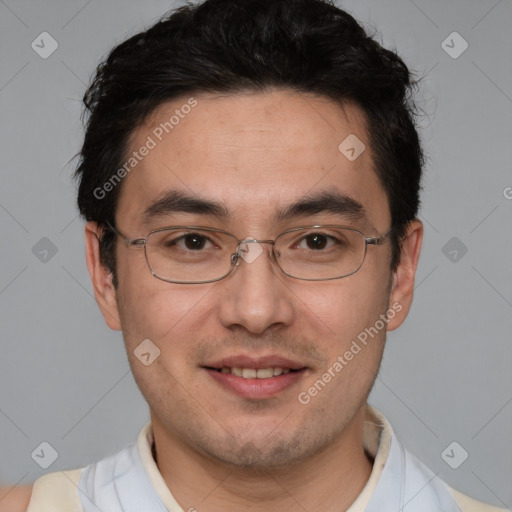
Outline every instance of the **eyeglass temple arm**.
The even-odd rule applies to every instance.
[[[118,236],[123,239],[124,243],[128,246],[144,246],[146,241],[144,238],[138,239],[131,239],[126,236],[122,233],[109,222],[107,220],[106,224],[110,230],[116,234]]]
[[[367,245],[381,245],[390,234],[393,231],[394,227],[391,227],[389,231],[386,233],[378,237],[365,237],[365,241]]]

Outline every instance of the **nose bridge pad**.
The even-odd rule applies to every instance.
[[[241,258],[240,259],[239,249],[237,248],[236,252],[232,253],[230,257],[231,264],[234,266],[239,266]]]

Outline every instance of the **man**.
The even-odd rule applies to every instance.
[[[87,262],[98,304],[110,329],[122,330],[132,373],[150,408],[151,420],[134,445],[87,468],[48,474],[36,481],[28,511],[189,511],[274,510],[371,511],[497,511],[448,487],[404,448],[383,416],[366,403],[380,366],[387,331],[400,327],[410,309],[423,229],[416,217],[423,156],[414,124],[414,107],[407,99],[412,84],[408,69],[400,58],[371,39],[349,14],[322,0],[208,0],[202,4],[181,9],[115,48],[99,69],[84,101],[90,114],[77,175],[80,181],[78,204],[86,223]]]

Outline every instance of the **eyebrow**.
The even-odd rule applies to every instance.
[[[222,219],[229,217],[229,212],[223,204],[212,200],[191,196],[181,191],[173,190],[160,199],[155,202],[144,211],[144,217],[149,220],[155,218],[177,212],[191,213],[215,217]]]
[[[323,213],[330,213],[346,217],[352,220],[358,220],[364,218],[366,214],[364,207],[357,201],[342,192],[329,190],[307,195],[290,204],[278,209],[274,215],[274,222],[282,222],[293,219]],[[181,191],[173,190],[160,199],[156,201],[144,211],[144,216],[147,221],[163,216],[179,212],[215,217],[224,221],[230,217],[230,213],[223,203],[208,199],[189,195]]]
[[[324,213],[330,213],[343,216],[353,220],[358,220],[364,218],[366,214],[364,207],[358,201],[343,193],[336,191],[323,191],[318,193],[308,195],[278,210],[275,215],[275,221],[281,222],[295,218]]]

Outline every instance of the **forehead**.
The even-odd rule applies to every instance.
[[[161,105],[132,136],[127,158],[138,160],[127,174],[120,194],[117,216],[126,225],[143,227],[146,213],[155,203],[176,192],[200,199],[209,199],[223,206],[225,222],[240,225],[245,222],[258,229],[276,220],[276,213],[302,197],[333,192],[349,197],[364,207],[368,224],[378,229],[387,229],[389,212],[384,191],[374,171],[372,154],[362,112],[351,104],[341,106],[326,98],[275,90],[264,93],[243,93],[224,95],[204,94],[183,98]]]

